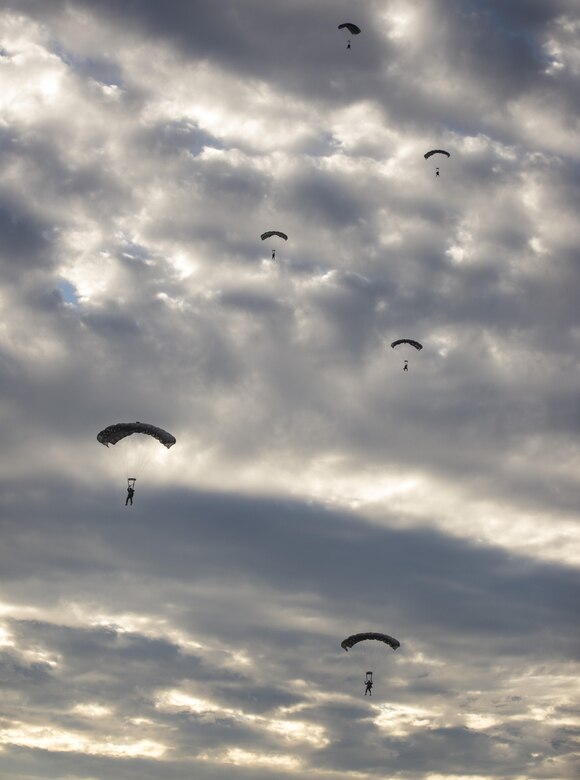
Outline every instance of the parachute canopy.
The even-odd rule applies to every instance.
[[[382,642],[390,646],[393,650],[397,650],[400,646],[400,642],[393,637],[382,633],[370,632],[365,632],[352,635],[348,637],[341,642],[341,647],[346,651],[358,643],[367,640],[374,640]]]
[[[399,339],[391,343],[391,347],[394,348],[401,344],[408,344],[414,347],[415,349],[420,350],[423,348],[422,344],[417,341],[410,339]]]
[[[168,432],[158,427],[149,424],[138,422],[133,423],[117,423],[109,426],[97,434],[97,440],[105,446],[114,445],[126,437],[136,433],[148,435],[156,439],[168,449],[176,443],[175,437]]]
[[[451,154],[447,151],[440,149],[434,149],[424,154],[424,158],[427,159],[436,154],[442,154],[449,158]]]
[[[284,233],[279,231],[272,230],[274,231],[268,231],[262,234],[261,235],[261,239],[264,240],[270,237],[274,236],[278,236],[284,240],[288,240],[288,236]]]
[[[351,34],[356,35],[360,34],[361,33],[361,29],[355,24],[351,23],[343,23],[338,26],[338,30],[346,28]]]

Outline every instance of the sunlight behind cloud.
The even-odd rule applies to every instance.
[[[102,718],[112,714],[112,708],[95,703],[76,704],[72,709],[71,712],[88,718]]]
[[[178,690],[170,690],[158,695],[156,703],[157,708],[167,712],[185,710],[201,716],[204,722],[211,722],[223,718],[230,718],[254,727],[259,730],[266,730],[288,742],[309,743],[318,748],[324,747],[329,741],[325,734],[325,729],[313,723],[267,716],[257,715],[237,709],[222,707],[217,703],[190,695]]]
[[[216,751],[206,752],[200,755],[200,759],[213,763],[217,763],[230,764],[235,766],[250,767],[254,767],[258,770],[267,768],[279,770],[284,770],[289,772],[298,771],[303,767],[303,762],[300,758],[289,755],[273,753],[264,753],[252,751],[236,747],[231,747],[223,751]]]
[[[407,737],[414,732],[428,728],[433,728],[437,726],[441,714],[432,710],[402,705],[373,705],[373,709],[379,713],[373,719],[376,725],[390,735],[397,737]]]
[[[23,724],[14,724],[11,728],[0,729],[0,743],[6,745],[14,745],[58,752],[73,752],[96,756],[100,755],[118,758],[144,758],[157,759],[162,757],[166,751],[165,745],[149,740],[142,740],[124,743],[116,741],[112,738],[105,741],[93,740],[85,735],[55,728],[30,726]]]

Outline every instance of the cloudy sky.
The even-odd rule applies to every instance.
[[[311,780],[492,780],[570,780],[580,767],[580,88],[580,8],[574,0],[5,0],[0,11],[0,681],[0,763],[2,780]],[[111,423],[139,420],[164,427],[178,438],[170,451],[150,438],[143,447],[102,447],[95,434]],[[402,643],[396,654],[385,645],[340,649],[347,634],[386,631]],[[338,24],[349,20],[363,28],[350,48]],[[135,505],[125,508],[126,477],[137,475]],[[419,339],[425,349],[389,348],[399,338]],[[260,241],[267,230],[285,231],[289,241]],[[363,696],[366,670],[374,671],[373,697]],[[450,157],[423,158],[432,148],[448,149]]]

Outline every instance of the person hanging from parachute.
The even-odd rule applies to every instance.
[[[132,507],[133,503],[133,499],[135,492],[135,486],[136,478],[128,478],[127,480],[128,484],[127,489],[127,495],[125,503],[126,507],[129,503]]]
[[[357,35],[361,33],[361,29],[355,24],[351,23],[343,23],[338,26],[338,30],[346,29],[350,35]],[[347,49],[351,49],[351,41],[348,37]]]
[[[372,641],[377,641],[389,645],[395,652],[400,646],[400,642],[395,638],[386,634],[375,632],[364,632],[349,636],[341,642],[341,647],[346,651],[361,642]],[[372,696],[373,680],[373,673],[370,669],[365,676],[365,695]]]
[[[140,434],[151,437],[157,440],[168,449],[172,447],[176,442],[175,437],[164,429],[138,421],[134,423],[119,423],[110,425],[97,434],[97,440],[105,446],[114,445],[126,438],[134,434]],[[133,505],[133,500],[135,493],[135,487],[136,477],[127,477],[127,493],[125,505]]]
[[[367,671],[365,679],[365,697],[367,694],[372,697],[372,690],[373,684],[372,675],[372,671]]]
[[[288,239],[288,235],[280,231],[273,230],[267,231],[261,235],[261,240],[263,241],[274,236],[281,238],[285,241],[289,240]],[[272,251],[271,255],[271,259],[274,260],[276,255],[276,250],[274,246],[271,251]]]
[[[419,351],[423,349],[423,345],[419,342],[412,339],[398,339],[391,343],[391,349],[403,344],[407,344],[413,347]],[[405,359],[404,362],[403,371],[408,371],[408,359]]]

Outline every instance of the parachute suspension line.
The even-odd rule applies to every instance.
[[[129,456],[129,450],[127,446],[122,446],[118,449],[120,449],[123,462],[125,475],[129,481],[129,474],[131,473],[129,461],[130,461]]]

